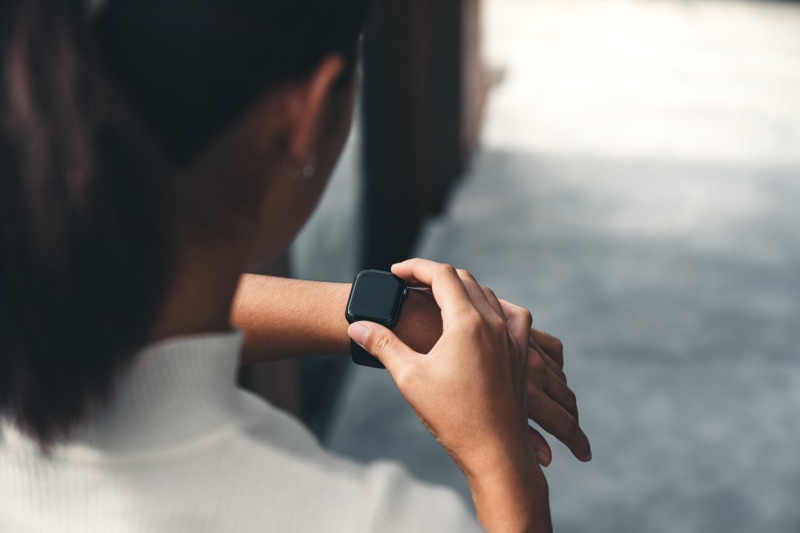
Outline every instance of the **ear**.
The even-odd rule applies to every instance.
[[[288,109],[289,113],[289,156],[294,161],[303,161],[308,155],[314,145],[315,137],[322,122],[326,103],[331,90],[344,69],[344,62],[340,55],[329,55],[322,59],[308,76],[289,95]]]

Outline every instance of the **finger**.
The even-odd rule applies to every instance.
[[[398,263],[393,264],[390,269],[393,274],[403,279],[410,285],[419,285],[430,286],[430,274],[426,274],[441,266],[447,266],[447,264],[421,258],[411,258]]]
[[[481,287],[489,303],[497,314],[504,317],[505,316],[500,303],[494,292],[490,288],[486,287]]]
[[[450,265],[422,259],[411,259],[392,266],[392,273],[409,283],[421,283],[430,287],[438,306],[442,309],[443,322],[447,319],[451,313],[456,313],[469,310],[474,308],[466,289],[455,269]]]
[[[514,339],[518,342],[518,346],[523,347],[527,345],[530,335],[530,325],[532,321],[532,316],[528,310],[510,303],[505,300],[499,300],[502,309],[507,322],[508,327]]]
[[[544,391],[545,394],[568,412],[577,422],[579,419],[576,397],[574,393],[567,385],[564,380],[549,367],[547,361],[547,356],[537,352],[533,353],[529,351],[527,362],[527,367],[528,389],[530,395],[536,395],[540,391]],[[534,403],[531,407],[535,409],[537,407]]]
[[[409,363],[413,357],[420,355],[407,346],[389,329],[372,322],[361,321],[351,324],[348,329],[348,336],[381,362],[393,377],[399,372],[403,365]]]
[[[561,340],[543,331],[533,328],[531,330],[531,336],[536,344],[555,362],[559,367],[563,368],[564,363],[563,356],[563,344]]]
[[[530,436],[539,464],[546,467],[552,462],[552,450],[544,437],[535,429],[529,426],[528,428]]]
[[[567,383],[567,379],[563,369],[544,352],[531,338],[529,346],[529,349],[536,353],[532,354],[529,354],[529,361],[536,357],[539,357],[543,362],[559,379],[565,383]]]
[[[421,290],[429,290],[429,289],[428,285],[427,285],[422,282],[415,280],[404,280],[409,287]]]
[[[541,377],[542,381],[542,386],[546,394],[559,405],[565,409],[576,421],[580,422],[576,396],[573,391],[569,388],[565,382],[552,372],[548,371]]]
[[[584,462],[591,460],[591,448],[588,438],[580,427],[578,422],[571,414],[541,391],[529,391],[528,400],[529,417],[543,429],[555,437],[569,448],[575,457]]]
[[[481,314],[488,317],[497,314],[489,303],[485,293],[472,274],[466,270],[462,269],[457,269],[456,271],[463,283],[472,302]],[[499,316],[503,316],[501,313]]]

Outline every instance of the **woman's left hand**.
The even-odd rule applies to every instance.
[[[563,367],[563,345],[559,339],[545,332],[532,328],[528,348],[527,397],[529,418],[566,445],[578,459],[585,462],[591,460],[591,452],[589,440],[579,425],[579,417],[575,393],[568,387]],[[552,453],[548,444],[539,432],[531,428],[531,435],[543,466],[547,466],[552,458]]]

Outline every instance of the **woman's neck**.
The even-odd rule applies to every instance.
[[[232,249],[236,247],[227,246],[223,249],[205,248],[193,248],[181,254],[164,299],[160,314],[150,336],[151,342],[173,337],[212,332],[228,331],[232,329],[230,318],[231,306],[241,274],[246,263],[246,254]]]

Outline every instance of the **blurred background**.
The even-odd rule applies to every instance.
[[[592,441],[594,461],[583,465],[553,438],[554,463],[547,469],[555,528],[561,532],[800,532],[800,71],[800,2],[651,0],[384,0],[365,39],[362,98],[352,137],[318,212],[274,272],[310,279],[350,281],[361,267],[382,267],[412,254],[465,267],[504,298],[532,309],[535,325],[560,337],[565,343],[567,376],[578,397],[582,425]],[[470,501],[464,478],[416,419],[385,372],[353,367],[345,358],[322,357],[249,369],[244,381],[271,392],[272,401],[301,415],[328,448],[359,459],[394,458],[424,480],[451,485]]]

